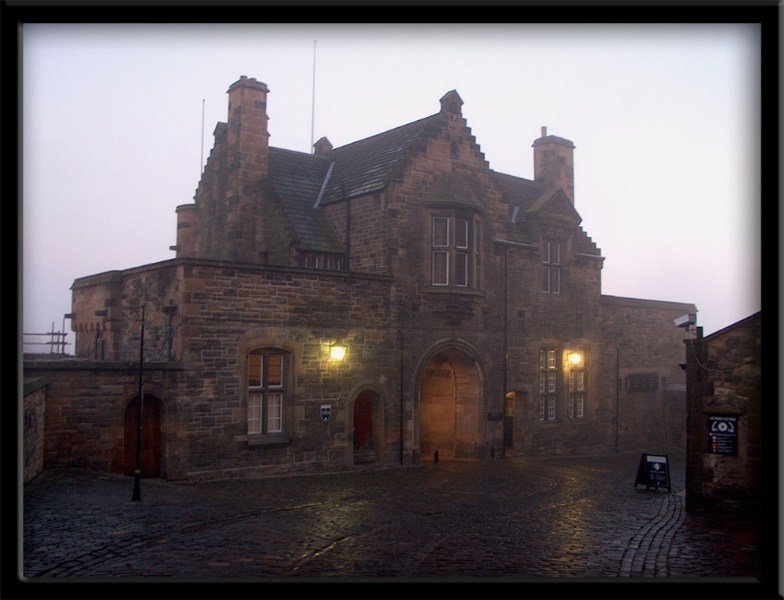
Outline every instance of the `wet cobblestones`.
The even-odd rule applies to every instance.
[[[444,462],[416,467],[272,479],[189,482],[141,481],[142,502],[131,502],[132,478],[76,471],[46,472],[24,488],[22,581],[69,578],[362,578],[683,578],[757,578],[761,572],[758,525],[747,519],[705,519],[685,514],[682,457],[671,457],[672,493],[633,486],[639,454],[596,457],[535,459],[513,458],[476,462]]]

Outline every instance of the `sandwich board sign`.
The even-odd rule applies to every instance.
[[[635,482],[635,489],[637,485],[646,485],[646,489],[656,488],[666,488],[671,493],[671,485],[668,461],[668,454],[661,455],[642,453]]]

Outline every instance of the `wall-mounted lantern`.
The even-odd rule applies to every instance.
[[[337,361],[342,361],[345,357],[347,349],[347,345],[341,341],[334,341],[330,346],[330,359]]]
[[[582,366],[583,360],[583,356],[581,352],[568,352],[567,358],[569,365],[573,368],[578,368]]]

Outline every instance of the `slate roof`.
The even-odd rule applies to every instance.
[[[411,154],[424,148],[425,138],[435,136],[440,127],[439,112],[433,115],[353,143],[333,149],[328,155],[336,164],[330,180],[330,185],[322,201],[329,202],[369,193],[383,189],[387,183],[398,174]]]
[[[331,160],[305,153],[270,147],[269,157],[268,181],[272,187],[277,205],[284,216],[289,234],[299,245],[300,249],[321,252],[344,252],[344,247],[325,217],[322,211],[314,208],[323,184],[331,166]]]
[[[270,147],[268,178],[274,192],[276,204],[285,218],[288,232],[301,249],[322,252],[341,252],[345,249],[318,206],[322,204],[369,193],[383,189],[402,169],[411,154],[425,147],[425,138],[434,136],[439,128],[439,113],[356,142],[334,149],[325,157],[277,148]]]
[[[491,175],[496,185],[502,193],[506,201],[511,204],[519,206],[523,210],[527,210],[545,191],[541,185],[530,180],[498,172],[491,170]]]
[[[428,139],[436,137],[442,125],[441,112],[332,150],[327,154],[321,156],[276,148],[270,148],[268,173],[278,207],[286,219],[288,232],[303,250],[340,253],[345,249],[319,207],[321,205],[382,190],[389,182],[400,176],[410,157],[420,150],[424,150]],[[513,207],[519,207],[514,214],[522,214],[536,209],[551,198],[545,189],[534,181],[490,170],[491,177],[506,201]],[[580,226],[576,241],[578,251],[591,254],[600,253],[595,244]],[[442,184],[456,186],[459,182],[450,181]],[[471,194],[467,192],[467,201],[471,201]]]

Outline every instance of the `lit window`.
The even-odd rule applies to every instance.
[[[584,415],[584,408],[586,388],[585,377],[585,371],[582,369],[571,369],[569,376],[568,418],[582,418]]]
[[[539,420],[544,421],[556,420],[557,412],[558,382],[560,378],[560,372],[558,362],[558,358],[559,352],[555,349],[540,349],[539,395]]]
[[[248,356],[248,382],[247,425],[249,434],[270,434],[283,432],[283,417],[285,393],[285,370],[286,356],[277,349],[253,349]]]

